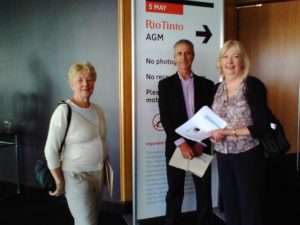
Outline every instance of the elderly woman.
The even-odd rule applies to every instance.
[[[80,62],[71,66],[69,70],[69,83],[74,95],[65,102],[72,108],[72,115],[63,150],[60,156],[59,149],[66,131],[67,123],[67,113],[68,109],[65,104],[58,105],[51,118],[45,149],[45,154],[49,168],[54,178],[56,185],[56,190],[48,192],[51,196],[57,196],[65,194],[69,208],[74,219],[75,225],[97,225],[100,205],[102,200],[104,179],[104,162],[108,155],[106,145],[106,125],[103,111],[100,107],[90,102],[90,98],[93,92],[97,74],[93,65],[88,62]]]
[[[265,177],[265,166],[264,151],[259,139],[269,132],[269,112],[267,104],[267,91],[264,85],[259,79],[248,75],[250,68],[249,58],[240,42],[235,40],[231,40],[225,43],[219,54],[217,66],[221,75],[223,81],[217,84],[212,107],[213,111],[215,112],[229,124],[226,128],[213,131],[211,139],[214,144],[214,151],[216,152],[220,184],[220,188],[224,206],[226,222],[227,225],[263,225],[263,216]]]

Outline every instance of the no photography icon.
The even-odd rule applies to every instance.
[[[155,130],[160,131],[164,131],[164,129],[160,120],[160,115],[159,113],[155,115],[152,120],[152,125]]]

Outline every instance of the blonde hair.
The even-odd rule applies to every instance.
[[[238,53],[240,56],[243,62],[242,73],[243,71],[243,76],[245,77],[249,74],[250,68],[250,60],[244,48],[240,42],[236,40],[230,40],[226,42],[225,42],[219,53],[217,60],[217,68],[222,78],[224,78],[224,74],[222,68],[221,61],[224,56],[229,48],[233,47],[237,49]]]
[[[83,70],[87,71],[92,77],[92,78],[95,82],[97,78],[97,74],[96,71],[94,67],[91,63],[83,61],[76,63],[72,65],[71,66],[69,70],[68,75],[69,82],[71,82],[78,72],[79,72]]]

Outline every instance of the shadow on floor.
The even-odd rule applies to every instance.
[[[0,200],[0,225],[20,225],[24,224],[35,225],[73,225],[73,219],[68,208],[66,201],[63,197],[55,198],[50,196],[49,197],[47,193],[43,194],[29,194],[20,194],[4,198],[5,199]],[[121,214],[105,211],[101,211],[99,224],[104,225],[127,225]]]
[[[7,185],[0,184],[0,225],[21,225],[25,224],[34,225],[73,225],[73,220],[66,203],[64,197],[56,198],[49,196],[47,192],[42,192],[37,189],[33,189],[28,192],[22,192],[22,194],[15,194],[16,186],[8,186],[6,191]],[[266,225],[300,225],[300,173],[296,168],[296,154],[293,154],[267,160],[268,167],[267,204],[266,217],[267,221]],[[126,221],[120,213],[103,209],[100,213],[100,218],[99,225],[127,225]],[[153,218],[137,222],[141,225],[163,225],[163,217],[158,218]],[[193,217],[187,218],[182,218],[183,224],[193,225]],[[214,225],[224,225],[225,223],[216,216]],[[7,192],[9,189],[11,196],[3,199],[2,194]]]

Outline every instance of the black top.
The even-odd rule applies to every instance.
[[[181,136],[175,132],[175,129],[180,126],[188,120],[188,118],[185,106],[184,96],[183,92],[180,77],[177,73],[160,81],[158,85],[159,95],[159,103],[160,119],[166,133],[166,158],[171,157],[176,147],[174,143],[177,139],[181,138]],[[203,77],[193,74],[194,84],[194,104],[195,112],[197,112],[202,106],[210,104],[210,100],[212,96],[214,84],[212,81]],[[189,140],[186,141],[190,142]]]

